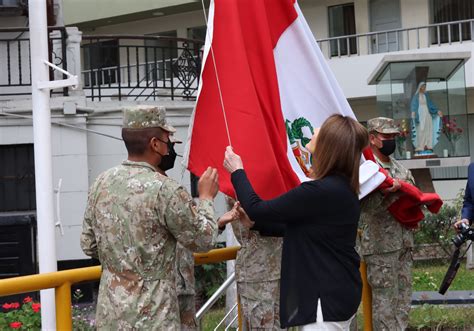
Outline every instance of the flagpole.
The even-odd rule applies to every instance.
[[[32,100],[33,128],[34,138],[35,181],[36,195],[36,208],[38,235],[37,239],[39,260],[39,273],[57,272],[57,265],[55,235],[52,169],[51,127],[50,118],[51,118],[49,89],[40,88],[39,83],[44,82],[49,82],[49,68],[45,63],[48,59],[48,38],[46,8],[46,0],[29,0],[29,22],[31,66]],[[40,291],[42,330],[56,330],[55,295],[54,288]]]

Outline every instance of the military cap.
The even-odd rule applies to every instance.
[[[399,129],[395,124],[394,120],[390,118],[382,117],[376,117],[378,118],[373,118],[368,120],[367,123],[367,128],[369,132],[371,132],[375,131],[379,133],[388,134],[398,134],[400,133]]]
[[[176,135],[172,134],[170,135],[169,136],[169,140],[173,143],[181,143],[183,142],[176,137],[174,136]]]
[[[166,122],[166,113],[164,107],[156,106],[139,105],[123,109],[123,128],[134,129],[139,129],[159,127],[166,131],[172,133],[177,132],[175,128]]]

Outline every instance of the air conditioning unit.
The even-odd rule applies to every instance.
[[[0,16],[20,16],[24,15],[26,7],[27,7],[27,2],[23,0],[0,0]]]

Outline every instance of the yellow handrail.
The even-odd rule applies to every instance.
[[[10,278],[0,280],[0,296],[4,296],[36,291],[55,287],[56,315],[57,330],[72,330],[71,285],[77,283],[89,281],[99,280],[101,276],[101,266],[95,266],[93,267],[87,267],[55,272]],[[239,246],[233,246],[219,249],[215,249],[205,253],[198,253],[194,255],[196,265],[215,263],[235,259],[237,252],[240,248]]]
[[[72,330],[71,288],[71,285],[82,282],[99,280],[101,275],[101,266],[94,266],[41,274],[10,278],[0,280],[0,297],[4,296],[55,288],[56,308],[56,321],[58,330]],[[206,253],[194,253],[195,265],[215,263],[235,259],[239,246],[211,250]],[[363,306],[364,326],[364,331],[372,331],[372,325],[371,296],[370,287],[367,282],[366,271],[366,265],[362,261],[360,269],[364,285],[362,302]],[[239,330],[241,330],[242,324],[242,320],[239,315]],[[241,311],[239,306],[239,312]]]
[[[233,246],[229,247],[211,250],[205,253],[193,253],[194,257],[195,265],[209,264],[223,262],[221,261],[233,260],[236,258],[237,252],[240,248],[240,246]]]

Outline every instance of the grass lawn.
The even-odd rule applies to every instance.
[[[452,308],[448,308],[444,306],[428,305],[426,304],[420,307],[413,308],[410,313],[410,330],[418,330],[424,328],[427,330],[474,330],[474,307],[470,306],[464,306]]]
[[[434,262],[430,261],[431,262],[415,262],[413,270],[413,291],[438,291],[441,283],[448,268],[449,263],[445,261],[438,261]],[[449,288],[449,290],[474,290],[474,270],[467,270],[464,263],[462,263],[453,282]],[[474,314],[472,318],[474,321]]]

